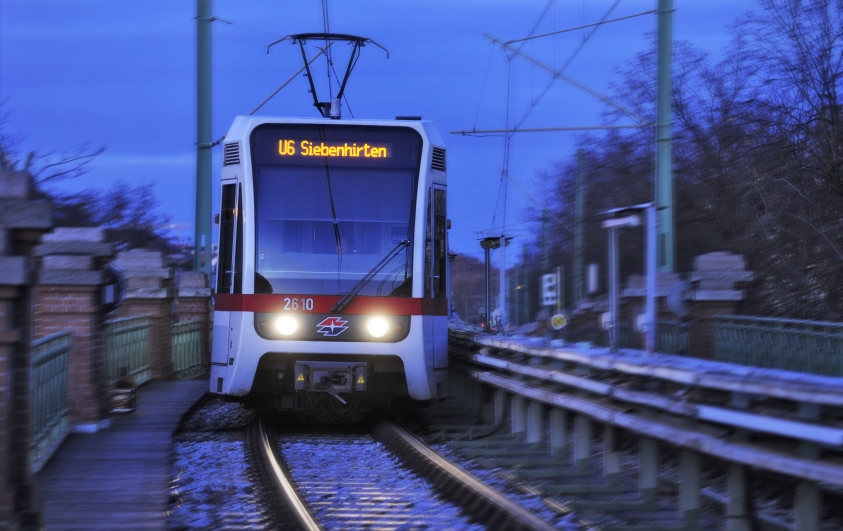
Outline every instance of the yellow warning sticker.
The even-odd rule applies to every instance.
[[[550,319],[550,323],[551,327],[555,330],[559,330],[565,327],[567,323],[565,316],[561,314],[556,314]]]
[[[297,376],[297,381],[305,381],[303,374],[299,374],[298,378]]]
[[[361,374],[358,378],[356,383],[359,384],[363,384],[365,383],[364,379],[362,375]]]

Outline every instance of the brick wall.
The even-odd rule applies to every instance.
[[[29,311],[31,296],[31,269],[33,248],[51,225],[51,206],[45,202],[31,199],[32,178],[28,173],[1,171],[0,176],[0,368],[0,529],[16,530],[26,527],[37,527],[39,523],[38,503],[29,461],[29,445],[31,438],[30,398],[31,394],[29,341],[32,333],[31,315]]]
[[[150,328],[149,335],[149,364],[152,377],[169,378],[173,373],[172,350],[173,298],[172,280],[174,272],[163,267],[163,260],[160,252],[139,249],[119,253],[114,263],[126,275],[127,285],[127,293],[123,304],[113,312],[118,317],[133,317],[145,315],[149,317]]]
[[[192,271],[188,272],[180,272],[176,277],[176,289],[174,305],[175,318],[179,322],[200,319],[200,344],[202,364],[206,371],[210,371],[210,336],[212,315],[210,306],[211,296],[211,290],[208,286],[208,280],[204,273]]]
[[[104,242],[104,231],[100,228],[57,228],[36,248],[38,281],[34,289],[33,305],[34,313],[34,339],[67,330],[72,332],[68,371],[68,402],[70,422],[75,432],[91,432],[108,426],[108,391],[105,381],[106,365],[102,307],[102,291],[105,280],[103,269],[114,254],[113,245]]]
[[[12,410],[11,403],[13,394],[11,386],[12,378],[12,360],[15,356],[15,349],[18,342],[17,332],[11,317],[14,313],[14,306],[19,297],[19,291],[17,287],[2,286],[0,290],[0,322],[2,326],[0,341],[0,479],[0,529],[11,529],[16,523],[16,516],[14,510],[14,485],[9,481],[11,464],[15,458],[12,454]]]
[[[68,371],[68,404],[71,424],[84,427],[80,431],[89,431],[101,426],[108,417],[107,404],[107,390],[104,383],[105,369],[105,357],[102,318],[99,305],[100,295],[100,286],[36,286],[34,300],[35,339],[67,330],[71,331],[71,349]]]

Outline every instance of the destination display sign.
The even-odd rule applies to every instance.
[[[363,159],[385,159],[392,157],[392,143],[376,143],[331,141],[327,142],[302,139],[278,139],[278,155],[285,157],[321,157]]]
[[[332,167],[366,168],[383,170],[401,168],[412,168],[418,172],[423,144],[423,138],[416,130],[402,125],[390,126],[335,123],[331,122],[325,124],[267,123],[256,126],[249,137],[253,164],[257,168],[262,166],[305,167]]]

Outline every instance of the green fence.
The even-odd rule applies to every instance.
[[[689,355],[690,349],[690,323],[686,321],[670,320],[658,320],[657,330],[658,338],[658,352],[669,354],[682,355]]]
[[[177,378],[183,379],[187,379],[203,373],[204,369],[201,364],[201,343],[200,336],[202,327],[200,319],[195,319],[174,324],[172,336],[172,355],[174,366],[174,371]]]
[[[688,355],[690,344],[690,323],[673,320],[659,320],[657,328],[658,338],[658,352],[682,355]],[[589,342],[596,345],[605,346],[609,345],[608,331],[599,327],[595,324],[590,323],[571,330],[568,334],[568,340],[572,342]],[[631,334],[629,324],[621,323],[618,327],[618,347],[628,349],[641,349],[643,346],[640,334]]]
[[[68,330],[34,341],[31,346],[31,387],[32,391],[31,400],[32,437],[30,444],[30,462],[34,469],[40,466],[42,461],[51,453],[53,447],[63,439],[69,429],[67,390],[68,384],[68,359],[70,350],[71,334]]]
[[[590,323],[569,331],[567,337],[568,341],[575,342],[588,342],[596,345],[605,346],[609,346],[609,339],[608,330],[604,329],[593,323]],[[625,323],[620,323],[617,328],[617,342],[618,348],[639,348],[639,345],[634,342],[636,340],[629,334],[629,326]]]
[[[105,333],[108,387],[112,388],[118,379],[125,374],[138,386],[151,378],[149,367],[149,321],[147,317],[131,317],[111,320],[105,322]]]
[[[811,373],[828,376],[843,377],[843,324],[827,322],[740,316],[716,316],[715,321],[715,360],[759,367]]]

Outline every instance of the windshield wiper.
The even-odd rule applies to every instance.
[[[409,240],[402,240],[377,264],[339,301],[331,307],[331,313],[340,313],[348,304],[371,279],[404,248],[410,245]]]

